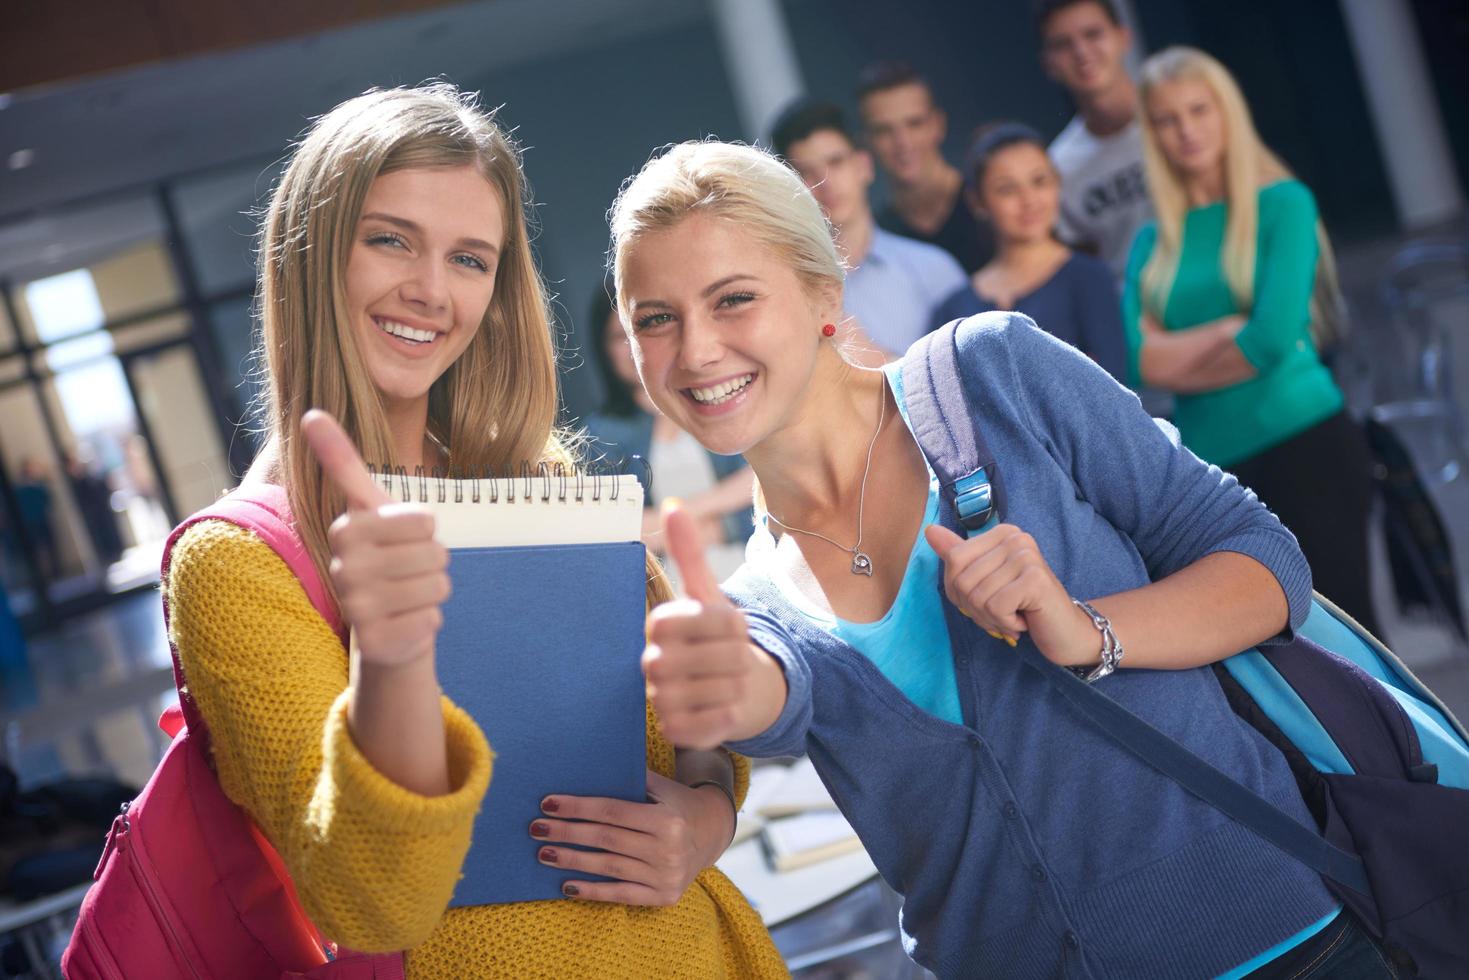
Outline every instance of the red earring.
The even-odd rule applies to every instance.
[[[829,338],[834,336],[836,332],[836,328],[834,324],[830,323],[825,323],[822,328],[822,333],[825,337]]]

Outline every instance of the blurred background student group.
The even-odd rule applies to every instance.
[[[993,5],[943,0],[387,0],[285,8],[259,0],[86,3],[9,10],[0,36],[0,744],[0,976],[50,975],[97,854],[83,818],[29,819],[39,788],[83,777],[111,781],[119,794],[145,781],[165,744],[152,722],[174,695],[156,590],[160,549],[171,526],[237,482],[259,445],[253,306],[255,213],[281,171],[280,149],[316,115],[362,90],[442,76],[481,93],[523,144],[536,203],[538,262],[556,301],[565,416],[594,466],[634,469],[650,488],[644,541],[661,551],[656,504],[678,496],[698,519],[718,575],[737,568],[751,524],[752,475],[742,458],[714,456],[657,412],[643,392],[604,277],[605,214],[621,180],[664,143],[709,135],[767,144],[803,178],[825,211],[848,269],[842,339],[852,360],[877,367],[944,322],[988,310],[1017,310],[1085,353],[1179,431],[1186,446],[1250,486],[1299,538],[1321,591],[1390,643],[1456,711],[1469,711],[1462,566],[1469,541],[1464,388],[1469,378],[1469,102],[1469,0],[1236,0],[1038,0]],[[890,916],[863,918],[892,899],[852,857],[842,873],[761,884],[736,856],[730,872],[756,899],[797,976],[905,976]]]

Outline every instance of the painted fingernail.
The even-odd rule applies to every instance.
[[[1004,635],[996,631],[990,630],[986,630],[989,636],[997,640],[1001,640],[1006,639]]]
[[[557,813],[560,809],[560,802],[553,797],[547,797],[542,801],[541,808],[545,813]]]
[[[562,886],[563,894],[569,897],[574,897],[579,894],[579,890],[576,885],[569,883]]]
[[[541,848],[538,854],[539,860],[545,863],[554,864],[558,863],[558,854],[553,848]]]
[[[1004,638],[1005,642],[1012,648],[1016,648],[1018,641],[1016,637],[1005,635]]]
[[[548,837],[550,833],[550,825],[544,822],[537,821],[532,823],[530,827],[530,833],[532,837],[543,838]]]

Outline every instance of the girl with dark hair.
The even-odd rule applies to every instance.
[[[1084,351],[1119,381],[1125,376],[1126,349],[1116,285],[1108,267],[1098,259],[1072,250],[1054,236],[1060,205],[1060,178],[1038,133],[1018,123],[995,123],[977,132],[966,161],[966,201],[975,214],[994,225],[997,244],[997,255],[972,275],[969,283],[946,299],[936,311],[934,326],[989,310],[1015,310],[1026,314],[1047,332]]]

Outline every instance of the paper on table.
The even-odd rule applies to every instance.
[[[759,834],[766,822],[759,810],[771,797],[788,776],[789,766],[775,764],[752,766],[749,784],[743,806],[737,815],[736,828],[730,847]]]
[[[778,785],[773,787],[765,801],[756,807],[751,807],[747,799],[747,808],[755,809],[761,817],[770,818],[789,816],[814,811],[829,811],[838,809],[808,757],[803,757],[785,770],[785,776]]]
[[[769,821],[762,832],[771,865],[778,871],[786,871],[807,866],[861,849],[861,843],[852,827],[840,813],[835,811],[814,811],[803,814]]]

